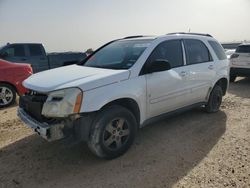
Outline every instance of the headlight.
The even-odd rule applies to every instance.
[[[61,90],[55,91],[50,93],[46,101],[43,106],[42,112],[42,116],[43,115],[47,117],[66,117],[71,114],[79,113],[81,107],[83,95],[82,91],[78,88],[70,88],[68,89]]]

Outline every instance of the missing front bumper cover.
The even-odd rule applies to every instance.
[[[51,124],[38,122],[38,121],[34,119],[21,108],[18,108],[18,115],[19,117],[28,127],[32,129],[45,139],[49,141],[59,140],[60,139],[64,138],[63,127],[64,129],[64,124]]]

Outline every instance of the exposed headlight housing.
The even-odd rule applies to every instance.
[[[50,92],[47,99],[43,106],[42,113],[45,117],[66,117],[72,114],[75,114],[80,112],[83,96],[83,92],[78,88],[70,88],[66,89]]]

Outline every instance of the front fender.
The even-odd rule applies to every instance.
[[[122,81],[120,82],[108,85],[102,87],[87,91],[84,92],[84,96],[81,108],[81,113],[92,112],[100,110],[102,107],[113,101],[120,99],[126,98],[133,99],[138,105],[140,112],[141,121],[144,121],[146,117],[145,118],[146,112],[146,81],[144,76],[141,76],[136,78]]]

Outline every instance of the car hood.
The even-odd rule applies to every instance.
[[[22,83],[27,88],[39,92],[47,93],[48,92],[61,89],[73,87],[79,87],[84,91],[89,90],[106,85],[118,82],[129,78],[130,72],[129,70],[115,70],[98,68],[88,67],[76,65],[70,65],[72,66],[67,66],[46,71],[35,74],[31,76]]]

